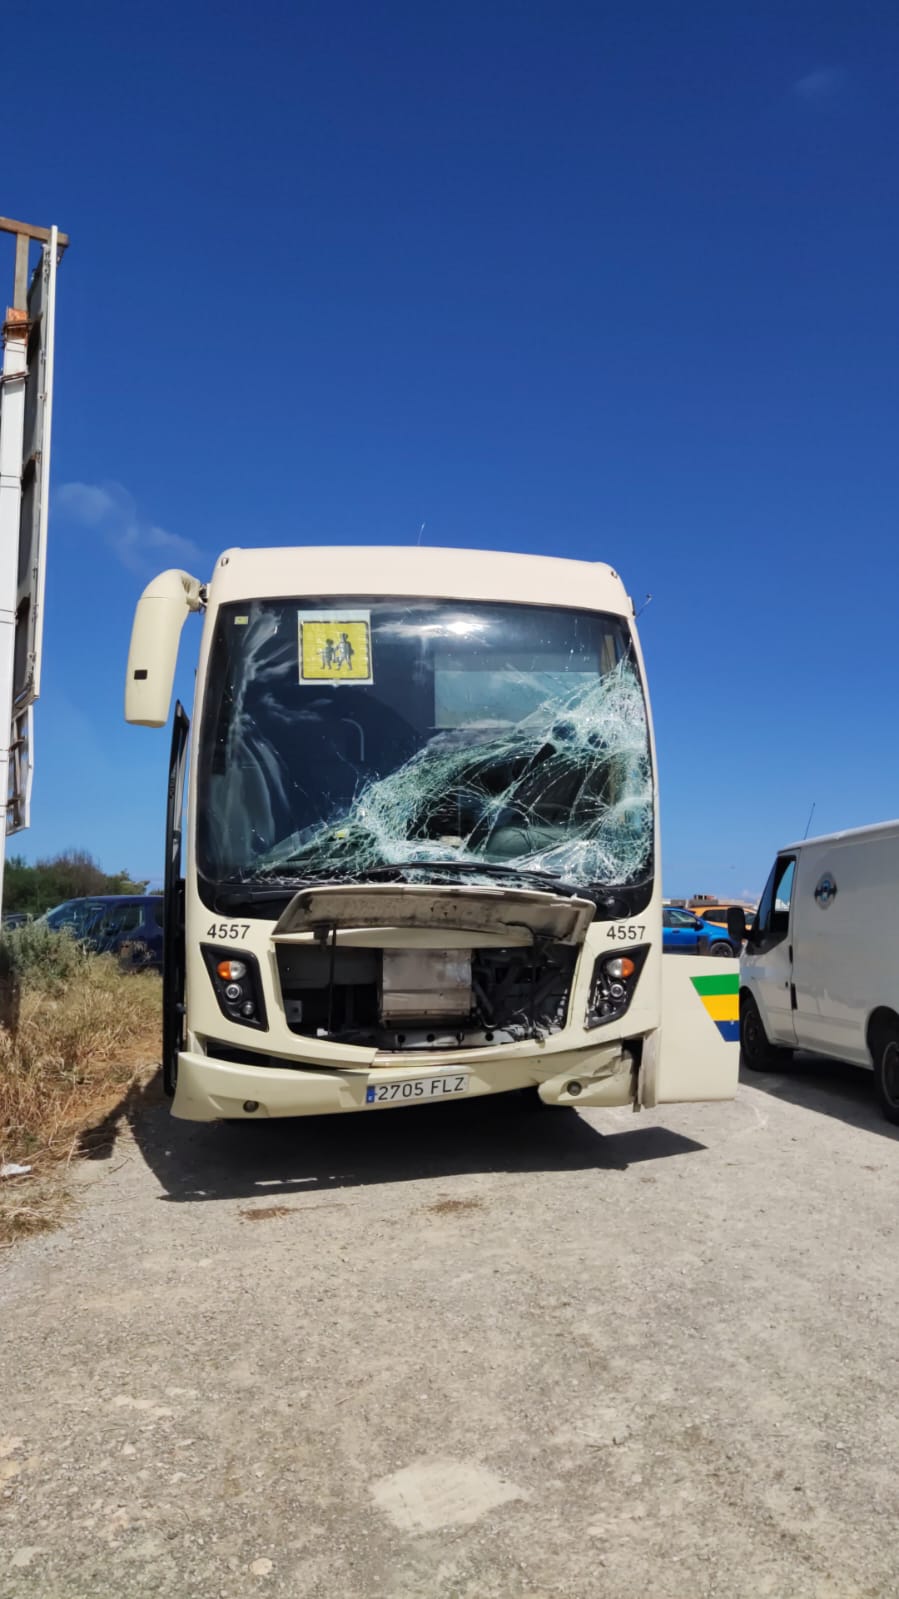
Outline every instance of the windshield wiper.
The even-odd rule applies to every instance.
[[[354,869],[345,871],[336,866],[325,870],[304,870],[293,860],[262,868],[241,880],[247,886],[262,882],[270,882],[282,879],[286,882],[292,882],[300,886],[310,883],[352,879],[359,875]]]
[[[266,868],[251,877],[226,880],[217,886],[214,894],[215,908],[224,911],[246,905],[269,905],[289,900],[295,893],[307,888],[330,884],[359,883],[370,880],[371,874],[365,871],[337,870],[298,873],[290,870],[285,862],[283,866]],[[399,881],[401,873],[401,867],[373,868],[373,872],[388,872]]]
[[[306,871],[292,879],[290,875],[290,862],[283,863],[283,867],[266,867],[256,879],[248,878],[248,888],[255,881],[270,880],[283,870],[286,885],[289,880],[298,891],[317,883],[399,883],[412,874],[452,871],[476,873],[487,878],[520,878],[543,887],[550,887],[559,894],[587,894],[587,889],[576,883],[567,883],[550,871],[540,871],[535,867],[516,867],[510,862],[504,865],[496,860],[388,860],[372,867],[359,867],[352,871],[342,871],[337,864],[327,870]]]
[[[252,883],[248,882],[240,886],[231,885],[216,889],[213,895],[213,908],[218,912],[235,911],[248,904],[257,905],[268,905],[289,900],[297,890],[298,885],[285,884],[278,888],[254,887]]]
[[[442,872],[484,875],[493,878],[507,878],[512,877],[571,896],[582,895],[593,897],[585,888],[565,881],[551,873],[532,868],[519,868],[510,863],[504,864],[492,862],[439,860],[422,860],[374,867],[354,875],[354,881],[377,880],[392,877],[398,873],[401,877],[413,873],[423,873]]]
[[[626,894],[620,889],[593,884],[574,884],[551,873],[537,868],[517,867],[511,862],[504,864],[493,862],[435,860],[372,868],[369,873],[360,873],[355,880],[364,880],[365,876],[401,872],[442,870],[463,873],[477,873],[498,878],[514,877],[543,889],[591,901],[612,917],[622,917],[630,914]]]
[[[224,909],[245,903],[272,904],[306,888],[330,884],[364,884],[368,882],[403,882],[420,876],[440,873],[481,875],[498,880],[516,880],[521,884],[573,897],[588,899],[618,915],[627,913],[620,909],[621,894],[592,885],[571,883],[549,872],[534,868],[517,867],[512,863],[484,862],[469,860],[423,860],[377,864],[367,868],[343,869],[336,866],[327,871],[291,872],[289,863],[265,868],[254,877],[221,885],[216,894],[217,905]]]

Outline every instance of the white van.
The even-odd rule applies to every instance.
[[[807,840],[779,852],[752,925],[740,966],[740,1040],[744,1064],[755,1069],[770,1069],[787,1060],[794,1049],[803,1049],[873,1068],[880,1105],[889,1121],[899,1124],[899,820]]]

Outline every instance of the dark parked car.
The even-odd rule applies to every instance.
[[[46,925],[56,930],[68,929],[81,942],[94,952],[120,955],[125,946],[135,945],[135,963],[161,970],[163,934],[163,895],[130,896],[129,895],[88,897],[66,901],[45,914],[40,920]]]

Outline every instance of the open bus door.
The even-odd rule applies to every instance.
[[[185,888],[181,865],[182,857],[183,807],[185,774],[190,720],[179,700],[175,706],[168,778],[164,891],[163,989],[163,1083],[167,1096],[174,1096],[177,1073],[178,1055],[183,1043],[185,964]]]
[[[739,963],[733,959],[667,953],[662,958],[661,1025],[644,1043],[639,1102],[646,1108],[668,1103],[708,1102],[733,1099],[737,1091],[739,1068]]]

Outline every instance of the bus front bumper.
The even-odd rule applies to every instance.
[[[634,1101],[636,1076],[632,1056],[611,1041],[607,1046],[554,1054],[536,1071],[534,1059],[494,1059],[489,1062],[458,1061],[449,1056],[437,1066],[431,1057],[417,1069],[413,1062],[370,1069],[320,1070],[309,1067],[235,1064],[197,1053],[183,1052],[178,1056],[178,1076],[171,1113],[180,1119],[207,1122],[223,1119],[257,1120],[266,1118],[310,1116],[398,1107],[427,1100],[432,1080],[465,1078],[464,1089],[440,1097],[472,1098],[535,1087],[546,1104],[583,1108],[627,1105]],[[422,1083],[421,1096],[372,1101],[371,1090],[394,1084],[416,1083]]]

